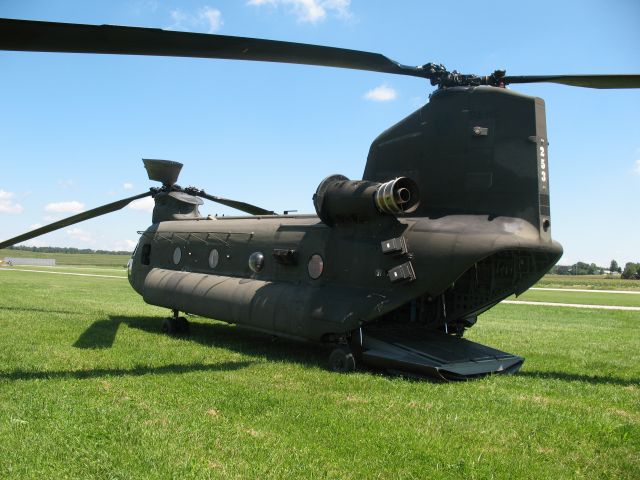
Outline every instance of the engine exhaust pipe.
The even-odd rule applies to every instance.
[[[358,180],[350,180],[342,175],[332,175],[323,180],[320,184],[313,198],[316,211],[323,222],[330,226],[337,224],[358,223],[370,221],[379,216],[387,214],[395,216],[413,212],[418,208],[420,202],[418,185],[408,177],[399,177],[384,183]]]
[[[396,215],[394,214],[410,213],[416,210],[419,205],[419,193],[417,185],[414,181],[406,177],[399,177],[380,185],[376,191],[375,196],[375,202],[377,209],[381,212]]]

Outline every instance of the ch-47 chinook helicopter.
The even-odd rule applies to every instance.
[[[330,368],[336,371],[353,371],[357,362],[448,379],[464,379],[486,374],[517,372],[525,359],[460,338],[481,314],[512,294],[521,294],[543,276],[562,254],[562,247],[551,238],[547,141],[544,100],[505,89],[507,84],[545,82],[592,88],[640,88],[640,75],[572,75],[508,76],[500,69],[488,76],[464,75],[431,63],[416,67],[402,65],[379,54],[321,46],[249,38],[167,31],[158,29],[54,23],[4,19],[0,21],[0,50],[174,56],[278,62],[358,69],[424,78],[437,86],[428,103],[378,136],[372,143],[362,180],[351,180],[339,174],[321,181],[312,199],[317,215],[284,215],[242,202],[213,196],[195,187],[182,188],[176,184],[182,164],[165,160],[143,160],[150,179],[162,183],[149,191],[75,215],[0,243],[1,248],[120,209],[137,199],[151,195],[155,202],[151,226],[143,232],[128,266],[128,281],[147,303],[168,308],[173,312],[162,327],[169,333],[186,332],[189,323],[179,312],[213,318],[282,337],[331,344]],[[252,215],[235,217],[204,217],[198,212],[203,197]]]

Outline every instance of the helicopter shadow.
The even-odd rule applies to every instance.
[[[192,319],[190,321],[190,334],[174,337],[209,347],[218,347],[270,361],[294,362],[309,367],[326,369],[327,349],[321,345],[300,343],[255,332],[221,323],[199,322]],[[110,348],[113,344],[118,330],[122,324],[155,335],[167,335],[161,331],[162,319],[158,317],[122,316],[112,316],[107,320],[98,320],[83,332],[73,346],[77,348],[92,349]],[[535,371],[521,370],[517,376],[546,380],[561,380],[567,382],[584,382],[594,385],[636,386],[640,384],[640,379],[628,379],[612,376],[592,375],[553,371]],[[391,378],[401,377],[409,381],[423,381],[441,383],[436,379],[420,375],[416,376],[403,372],[389,371],[366,367],[361,371],[376,374],[382,374]]]
[[[156,367],[146,366],[137,366],[131,369],[117,368],[99,368],[87,370],[30,371],[21,370],[6,372],[0,372],[0,379],[11,380],[38,380],[61,379],[88,379],[106,377],[139,376],[150,374],[156,375],[169,374],[175,374],[207,371],[205,372],[228,371],[233,371],[248,367],[256,362],[248,361],[230,361],[213,364],[170,364]]]
[[[26,307],[0,306],[0,311],[10,311],[27,312],[50,313],[54,313],[68,315],[84,315],[80,312],[72,310],[54,309],[46,308]]]
[[[79,337],[73,345],[73,347],[83,349],[100,349],[111,348],[115,340],[116,335],[122,322],[119,318],[109,317],[111,319],[94,321]]]
[[[207,371],[205,372],[232,371],[242,369],[256,363],[253,359],[242,361],[228,361],[212,364],[194,363],[178,364],[174,363],[160,366],[151,366],[139,365],[132,368],[99,368],[76,370],[58,370],[54,371],[40,370],[17,370],[6,372],[0,372],[0,380],[36,380],[59,379],[88,379],[106,377],[132,376],[175,374]],[[160,333],[161,322],[156,318],[132,317],[110,317],[109,319],[96,321],[83,332],[73,345],[77,348],[88,349],[100,349],[109,348],[113,345],[119,327],[123,324],[149,332]],[[59,313],[78,313],[74,312],[60,311]],[[11,309],[11,307],[0,307],[0,309]],[[34,311],[44,311],[40,309],[30,309]],[[52,310],[46,310],[49,314]]]
[[[301,343],[221,323],[200,322],[190,318],[189,334],[174,336],[176,340],[193,342],[208,347],[218,347],[270,361],[277,361],[297,363],[310,367],[326,368],[327,349],[323,346],[310,343]],[[159,317],[125,316],[110,316],[109,319],[96,321],[83,332],[72,346],[83,349],[99,349],[110,348],[113,344],[119,328],[123,325],[154,335],[167,335],[161,330],[163,318]]]
[[[209,347],[218,347],[270,361],[290,362],[326,370],[327,348],[314,344],[304,344],[221,323],[199,322],[190,318],[190,334],[174,337],[179,340],[192,342]],[[82,333],[73,346],[82,349],[103,349],[112,347],[121,324],[154,335],[166,335],[161,328],[163,318],[157,317],[125,316],[110,316],[109,319],[96,321]],[[640,379],[628,379],[612,376],[592,375],[553,371],[535,371],[521,370],[515,376],[546,380],[561,380],[567,382],[584,382],[594,385],[640,386]],[[425,381],[429,383],[441,383],[436,378],[412,375],[405,372],[388,371],[366,367],[361,371],[376,374],[382,374],[390,378],[400,377],[410,381]],[[199,370],[199,366],[175,366],[159,367],[164,370],[174,372]],[[96,376],[109,375],[119,375],[117,371],[109,373],[97,370]],[[200,366],[204,369],[218,369],[214,366]],[[78,375],[87,375],[85,371]],[[256,362],[243,362],[249,364]]]

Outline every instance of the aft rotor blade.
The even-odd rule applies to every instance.
[[[96,217],[122,209],[132,201],[152,195],[151,191],[130,197],[114,202],[89,210],[36,229],[4,241],[0,243],[0,249],[10,246],[71,225]]]
[[[5,19],[0,19],[0,49],[22,51],[115,54],[187,57],[261,61],[325,66],[424,77],[424,72],[418,67],[404,66],[380,54],[376,53],[308,44],[242,37],[184,32],[168,31],[160,29],[105,25],[92,25]]]
[[[587,74],[585,75],[551,75],[529,76],[505,76],[502,80],[505,84],[522,83],[554,83],[581,87],[603,89],[640,88],[640,75],[634,74]]]
[[[274,211],[264,209],[260,207],[244,202],[224,198],[211,195],[202,190],[195,192],[189,192],[214,202],[248,213],[254,215],[275,215]]]

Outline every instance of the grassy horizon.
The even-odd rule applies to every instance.
[[[131,255],[119,254],[100,254],[94,253],[90,254],[48,253],[36,252],[8,249],[0,249],[0,261],[6,257],[27,258],[40,258],[55,259],[57,265],[75,265],[121,267],[125,267]]]

